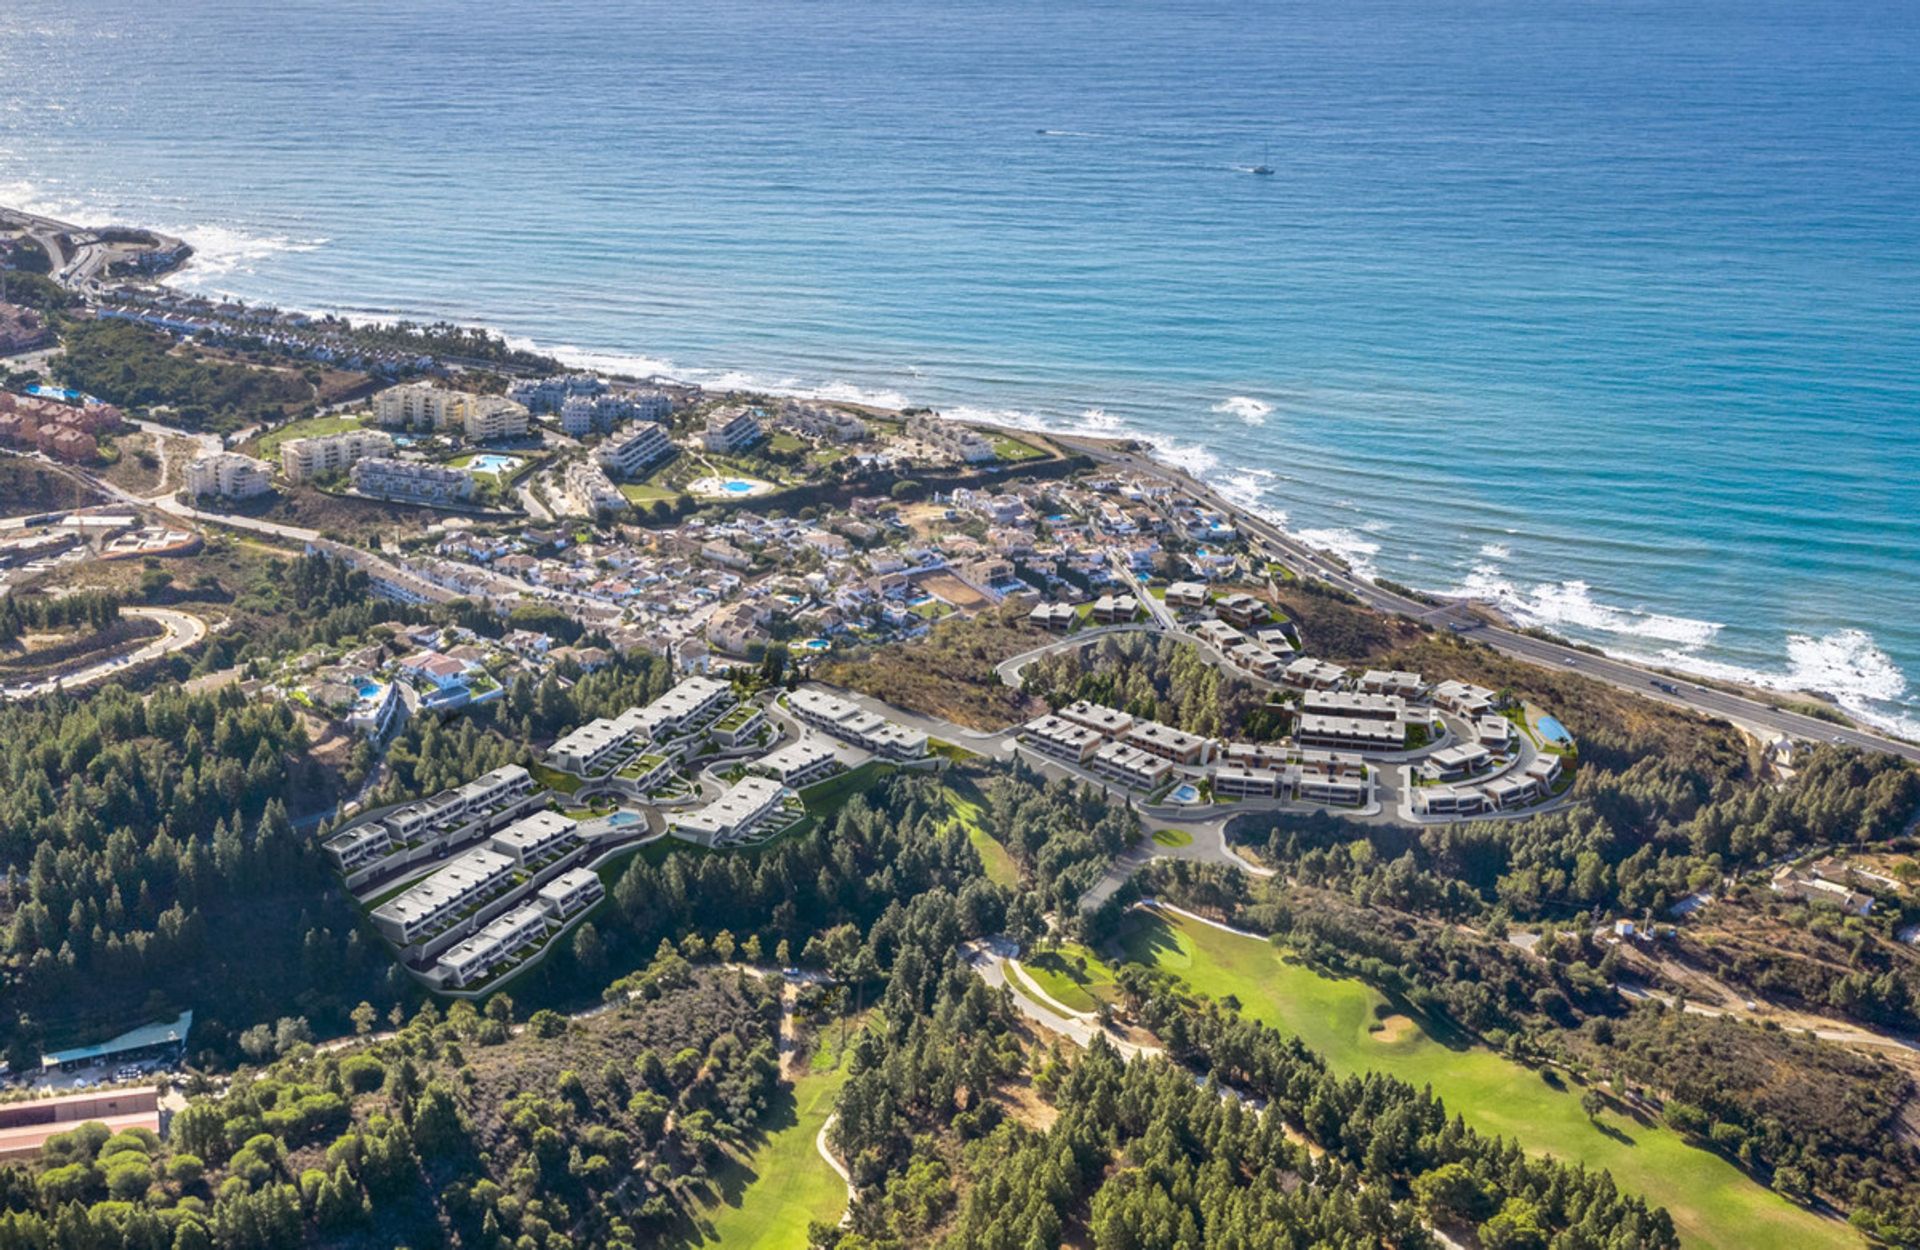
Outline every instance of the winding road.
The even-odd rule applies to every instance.
[[[78,672],[36,682],[8,687],[2,693],[6,699],[25,699],[59,690],[72,690],[124,672],[143,663],[197,644],[208,634],[208,624],[198,616],[171,609],[143,606],[121,608],[121,616],[150,618],[160,623],[164,631],[161,637],[143,644],[134,650],[93,665]]]

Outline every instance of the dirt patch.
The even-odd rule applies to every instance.
[[[992,600],[950,573],[936,572],[919,576],[915,579],[920,588],[963,611],[972,612],[991,606]]]
[[[1058,1109],[1044,1100],[1028,1079],[1004,1084],[994,1089],[993,1098],[1011,1117],[1023,1125],[1040,1132],[1047,1132],[1058,1118]]]
[[[1382,1027],[1369,1031],[1372,1039],[1382,1044],[1390,1044],[1400,1041],[1411,1033],[1416,1027],[1412,1019],[1404,1015],[1395,1013],[1381,1018],[1378,1023]]]

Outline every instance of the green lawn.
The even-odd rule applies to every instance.
[[[1441,1040],[1400,1015],[1376,990],[1358,981],[1331,979],[1287,958],[1269,943],[1228,933],[1181,917],[1140,916],[1122,940],[1129,958],[1176,973],[1195,989],[1218,998],[1233,994],[1250,1017],[1297,1035],[1339,1071],[1378,1070],[1433,1089],[1475,1129],[1516,1138],[1528,1149],[1611,1172],[1621,1186],[1669,1209],[1686,1245],[1741,1250],[1808,1250],[1819,1247],[1861,1247],[1864,1240],[1843,1224],[1814,1216],[1764,1188],[1717,1155],[1690,1146],[1666,1127],[1638,1122],[1614,1110],[1602,1113],[1603,1132],[1581,1112],[1577,1087],[1551,1088],[1535,1070],[1510,1062],[1481,1046]],[[1369,1028],[1385,1017],[1389,1027],[1376,1032]]]
[[[1163,828],[1154,831],[1151,836],[1153,841],[1159,845],[1170,848],[1188,847],[1193,841],[1193,835],[1186,830],[1175,828]]]
[[[1019,871],[1011,853],[983,827],[984,797],[972,781],[964,777],[956,777],[949,781],[946,789],[948,810],[961,823],[981,860],[987,877],[996,884],[1012,889],[1019,885]]]
[[[1058,1003],[1076,1011],[1094,1012],[1102,1002],[1117,1001],[1118,993],[1111,968],[1089,949],[1077,943],[1065,942],[1053,949],[1037,951],[1020,959],[1021,966],[1038,986]]]
[[[628,483],[618,487],[619,491],[633,504],[647,505],[660,500],[671,502],[683,493],[670,487],[646,483]]]
[[[790,1092],[783,1088],[760,1124],[761,1132],[746,1151],[731,1155],[713,1171],[714,1194],[696,1215],[699,1236],[694,1245],[721,1245],[728,1250],[805,1250],[811,1221],[836,1222],[846,1208],[846,1185],[816,1151],[816,1137],[829,1116],[846,1074],[845,1067],[817,1054],[811,1071],[800,1078]]]
[[[548,788],[568,794],[573,794],[584,784],[584,780],[578,776],[538,763],[528,765],[528,772],[535,782]]]
[[[1028,460],[1043,458],[1047,453],[1021,440],[1004,436],[996,436],[989,439],[996,454],[1001,461],[1016,463]]]
[[[262,459],[276,460],[278,445],[289,439],[326,435],[359,428],[363,423],[363,415],[335,415],[314,417],[289,423],[249,441],[247,447],[248,453]]]

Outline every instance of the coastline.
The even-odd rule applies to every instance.
[[[974,416],[938,412],[942,418],[996,433],[1042,437],[1100,458],[1123,457],[1137,470],[1149,471],[1198,496],[1246,530],[1268,530],[1309,561],[1401,601],[1385,609],[1415,616],[1457,610],[1482,626],[1514,635],[1531,635],[1565,649],[1592,654],[1644,673],[1663,674],[1692,685],[1697,692],[1716,690],[1790,713],[1797,707],[1819,708],[1816,724],[1830,718],[1873,737],[1901,740],[1902,718],[1873,716],[1843,705],[1827,692],[1786,685],[1734,680],[1627,650],[1567,639],[1544,627],[1527,625],[1494,602],[1459,591],[1405,587],[1380,577],[1306,531],[1297,531],[1252,504],[1229,498],[1224,488],[1167,459],[1164,449],[1150,439],[1060,429],[1039,418],[1025,425]],[[722,386],[663,371],[649,375],[623,374],[605,364],[618,353],[547,346],[489,323],[421,314],[371,314],[312,308],[282,309],[312,316],[337,316],[364,323],[397,320],[441,321],[498,335],[510,345],[545,355],[570,368],[743,393],[764,393],[828,403],[895,420],[921,406],[910,403],[890,404],[846,396],[844,387],[784,386],[755,381],[750,385]],[[183,290],[174,283],[193,274],[196,258],[190,246],[162,234],[156,238],[188,249],[166,266],[141,278],[148,285],[195,297],[216,298],[212,293]],[[84,233],[142,228],[80,226],[13,209],[0,209],[0,217],[10,214]],[[746,373],[701,366],[695,372],[745,381]]]

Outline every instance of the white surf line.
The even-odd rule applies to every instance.
[[[839,1222],[841,1227],[850,1226],[852,1219],[852,1205],[857,1199],[858,1195],[847,1167],[832,1153],[827,1137],[838,1118],[837,1111],[831,1113],[818,1132],[815,1141],[816,1151],[841,1179],[846,1186],[848,1205]]]
[[[1098,1018],[1096,1013],[1075,1010],[1068,1007],[1047,993],[1017,959],[1010,958],[1005,961],[1023,987],[1050,1009],[1064,1016],[1087,1022],[1094,1022]]]

